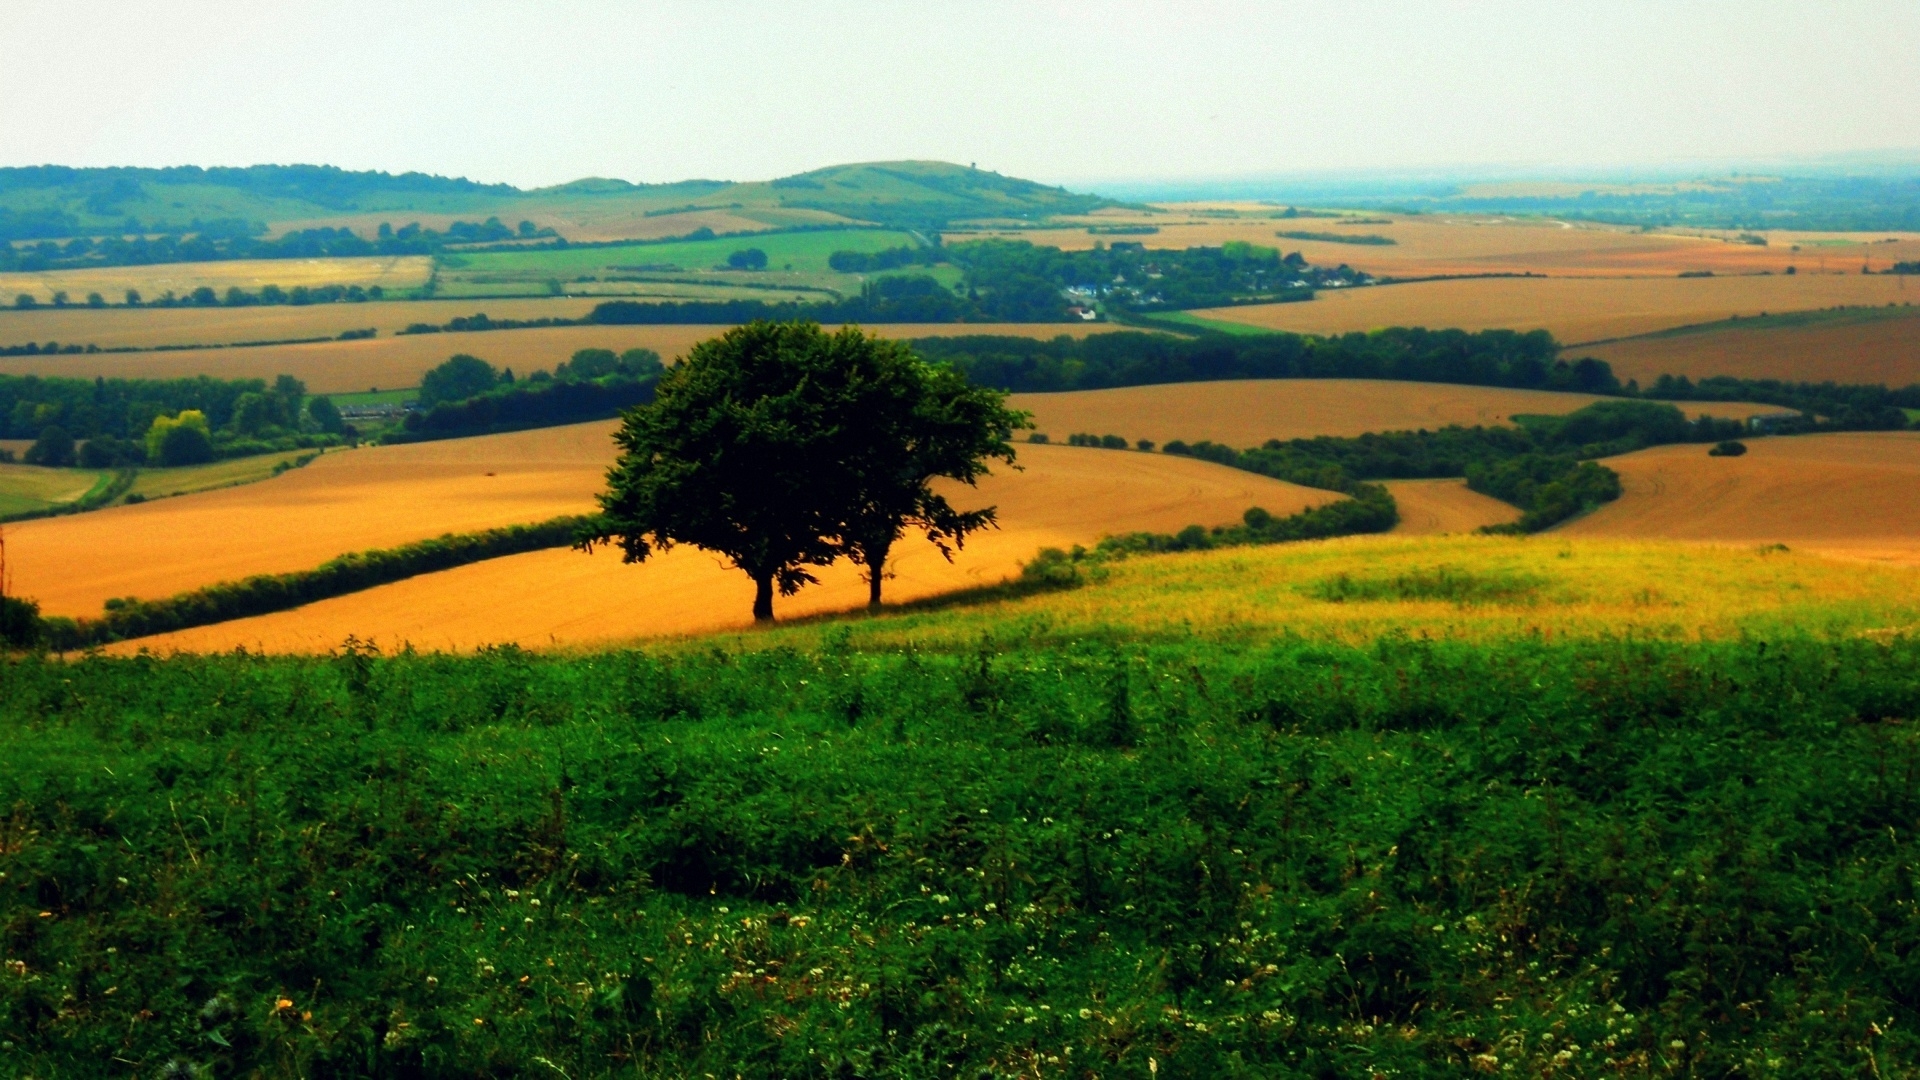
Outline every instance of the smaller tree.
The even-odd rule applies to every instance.
[[[322,395],[313,397],[308,401],[307,410],[309,416],[320,431],[332,434],[342,434],[345,429],[345,422],[338,409],[329,397]]]
[[[620,354],[619,361],[621,368],[634,377],[643,379],[657,376],[665,370],[660,356],[655,350],[644,348],[631,348]]]
[[[745,270],[762,270],[768,265],[768,257],[763,250],[756,248],[751,248],[732,252],[727,256],[727,264],[730,268]]]
[[[14,302],[15,307],[21,309],[31,309],[37,306],[38,300],[31,294],[22,293],[17,295]]]
[[[103,308],[107,306],[104,296],[98,292],[90,292],[87,297],[87,305],[91,308]]]
[[[56,468],[71,467],[77,462],[74,439],[63,427],[52,425],[43,429],[35,442],[24,454],[26,463]]]
[[[816,579],[810,568],[830,564],[838,555],[839,514],[830,494],[833,422],[841,376],[821,345],[825,337],[815,324],[754,322],[694,346],[683,362],[662,375],[654,401],[628,412],[615,439],[623,454],[608,475],[609,490],[599,497],[603,512],[598,523],[581,537],[579,545],[588,550],[601,543],[618,544],[626,562],[643,562],[655,552],[684,543],[722,554],[754,581],[753,615],[757,622],[772,620],[774,591],[789,595]]]
[[[958,510],[930,486],[935,477],[973,485],[988,472],[990,459],[1011,464],[1016,456],[1010,440],[1014,429],[1027,426],[1028,414],[1007,410],[1003,391],[973,385],[949,366],[928,364],[903,343],[867,336],[850,326],[831,338],[832,362],[846,371],[849,394],[836,418],[836,480],[844,516],[839,534],[848,556],[865,570],[871,607],[880,607],[887,560],[896,542],[910,529],[919,530],[949,561],[971,533],[995,525],[996,509]]]
[[[124,301],[126,306],[131,307],[138,307],[143,305],[143,299],[141,293],[135,289],[129,289],[125,291]]]
[[[148,463],[170,466],[197,464],[213,460],[214,454],[209,425],[203,413],[198,410],[186,410],[173,417],[161,416],[155,418],[145,437]]]
[[[484,360],[467,354],[458,354],[426,373],[422,379],[418,401],[421,408],[430,408],[437,404],[463,401],[492,389],[500,382],[499,372]]]

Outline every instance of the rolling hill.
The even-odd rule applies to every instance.
[[[944,162],[907,161],[840,165],[773,180],[741,183],[699,180],[647,185],[597,177],[533,190],[416,173],[353,172],[328,166],[260,165],[243,168],[73,168],[57,166],[0,169],[0,240],[23,241],[135,233],[199,232],[209,229],[260,233],[329,225],[371,232],[381,215],[420,215],[432,228],[454,218],[496,217],[554,227],[570,239],[608,239],[662,235],[661,219],[685,217],[686,228],[664,229],[665,235],[693,230],[693,216],[717,232],[853,221],[907,228],[937,228],[951,221],[981,219],[1025,221],[1085,212],[1110,204],[1109,200]]]

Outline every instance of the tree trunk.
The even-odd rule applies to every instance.
[[[770,622],[774,620],[773,607],[773,575],[769,573],[754,575],[756,591],[753,607],[753,616],[756,622]]]
[[[869,608],[876,609],[882,606],[882,579],[886,560],[891,544],[869,548],[865,554],[869,587]]]

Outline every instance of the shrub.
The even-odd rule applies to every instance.
[[[74,440],[65,429],[56,425],[43,429],[34,443],[25,453],[24,459],[27,463],[49,467],[72,467],[77,461]]]
[[[763,250],[756,248],[733,251],[727,257],[727,266],[732,269],[751,270],[762,270],[768,265],[768,257]]]
[[[175,417],[154,417],[154,426],[146,431],[146,459],[157,465],[198,465],[213,460],[213,432],[207,429],[207,418],[197,409],[187,409]]]
[[[1709,456],[1724,457],[1737,457],[1747,453],[1747,447],[1741,441],[1729,440],[1718,443],[1708,451]]]

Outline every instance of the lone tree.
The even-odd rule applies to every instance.
[[[755,581],[754,618],[771,620],[774,589],[786,596],[817,580],[812,569],[852,555],[868,566],[876,596],[886,551],[908,525],[918,525],[943,546],[992,521],[992,510],[959,512],[926,489],[932,476],[947,475],[970,482],[986,471],[984,457],[1012,458],[1006,435],[1025,418],[1005,410],[997,392],[971,389],[957,375],[925,365],[902,346],[870,338],[852,327],[830,336],[816,324],[755,322],[693,347],[685,361],[662,376],[653,402],[630,411],[616,439],[623,452],[600,499],[603,513],[579,544],[618,543],[628,563],[683,543],[723,554]]]

